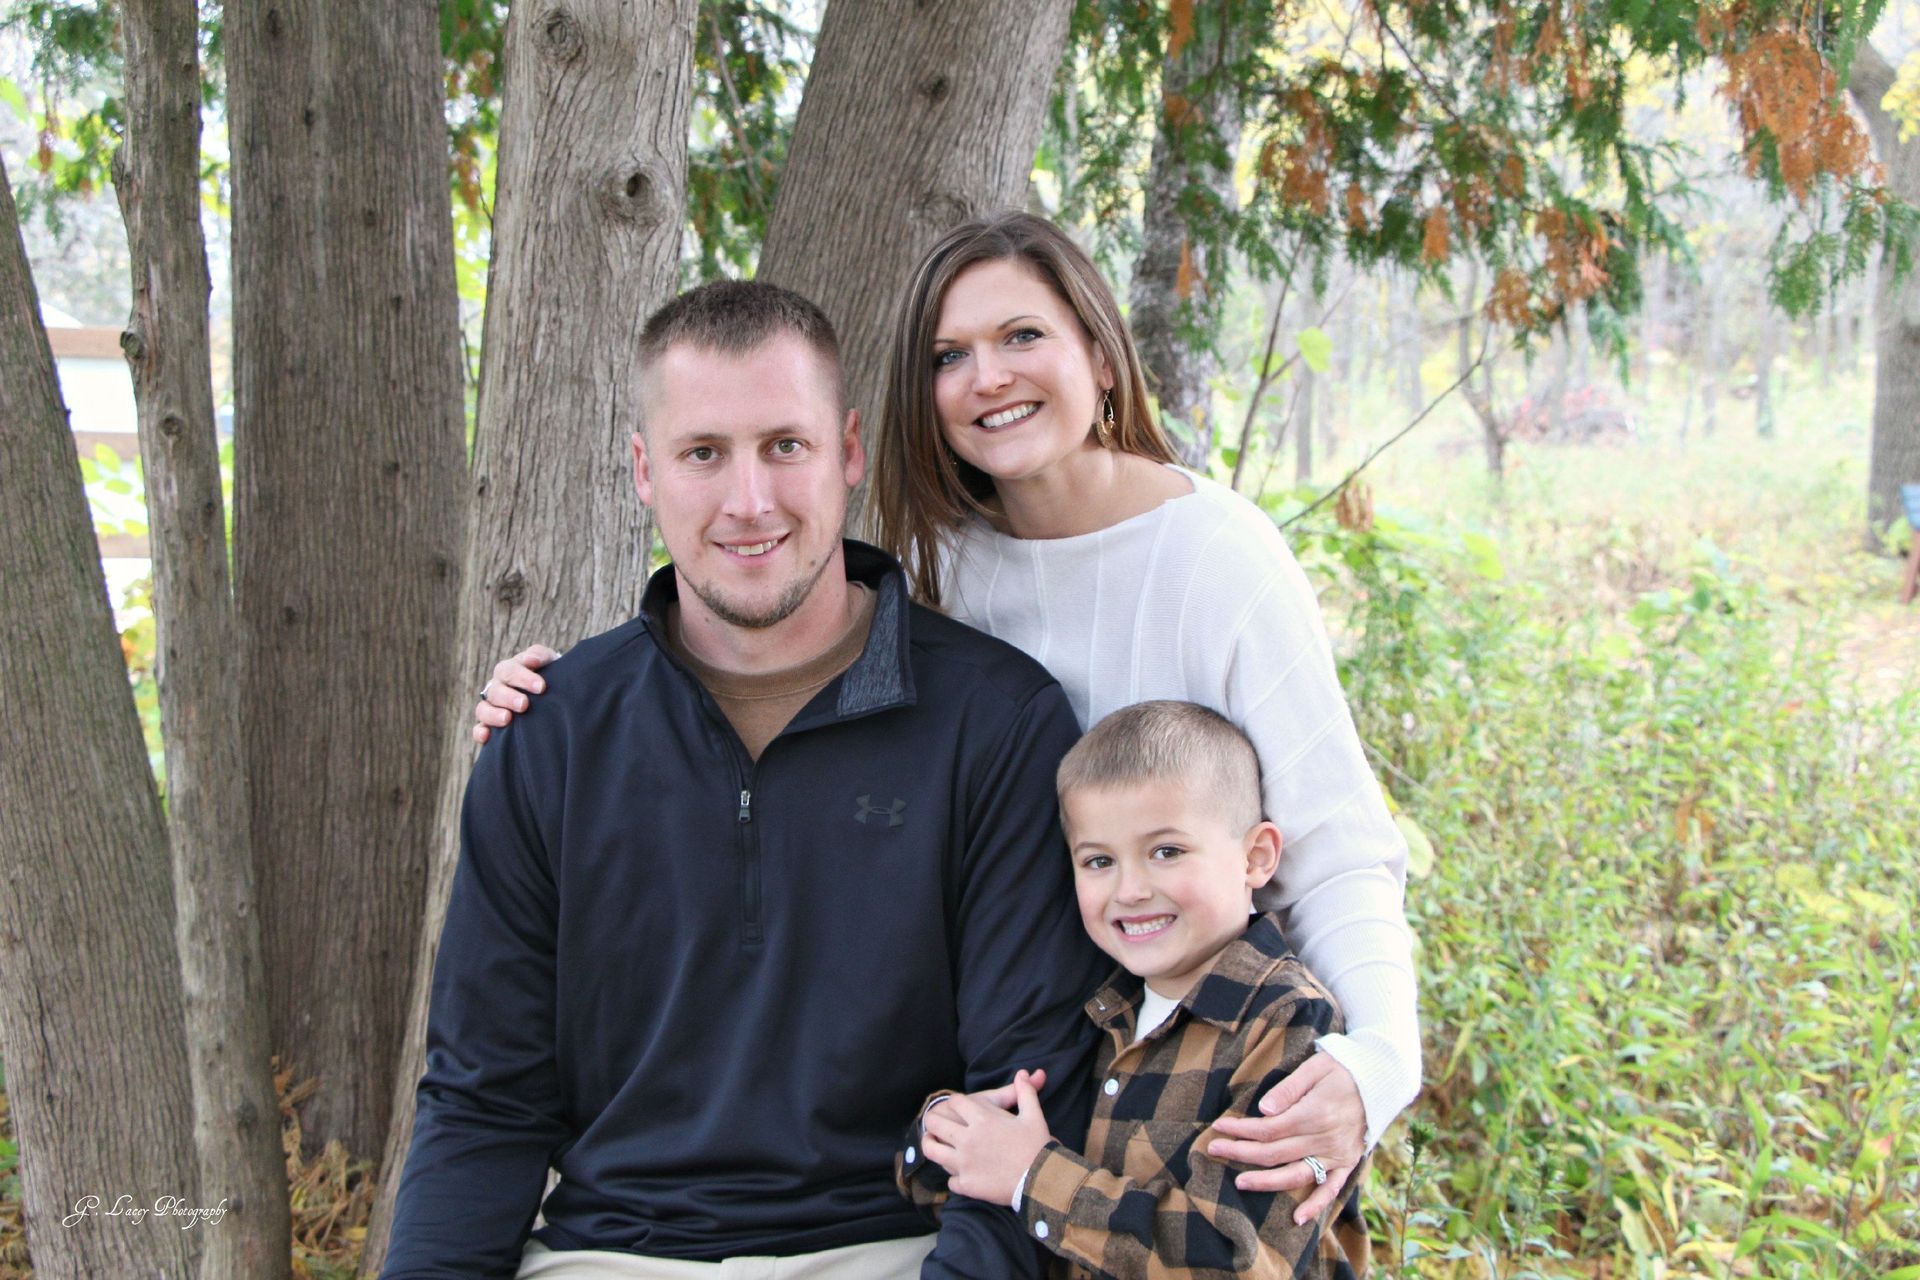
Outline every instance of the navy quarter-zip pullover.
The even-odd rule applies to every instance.
[[[482,750],[463,807],[461,855],[434,977],[427,1064],[385,1272],[389,1280],[513,1275],[538,1207],[546,1218],[536,1237],[553,1249],[610,1249],[686,1260],[797,1253],[927,1233],[933,1226],[893,1188],[896,1137],[930,1091],[963,1080],[968,1090],[1003,1085],[1018,1068],[1045,1067],[1053,1132],[1076,1145],[1086,1125],[1093,1034],[1078,1010],[1099,983],[1104,964],[1079,926],[1054,799],[1053,772],[1078,730],[1064,694],[1042,667],[1011,647],[909,602],[903,573],[883,552],[848,541],[846,574],[877,592],[867,646],[753,761],[712,698],[658,641],[666,604],[677,592],[671,567],[652,577],[640,618],[578,645],[546,671],[549,691]],[[955,1198],[922,1277],[1039,1277],[1043,1259],[1009,1210]],[[549,1164],[561,1179],[541,1206]]]

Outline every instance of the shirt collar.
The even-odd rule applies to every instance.
[[[843,673],[834,712],[837,718],[848,718],[915,701],[915,691],[910,659],[909,600],[906,578],[898,563],[883,551],[854,539],[843,539],[846,579],[866,585],[875,595],[874,611],[865,646],[852,665]],[[643,597],[641,612],[646,625],[659,638],[667,635],[667,606],[679,600],[677,577],[670,563],[652,574]]]
[[[1252,1000],[1271,973],[1291,955],[1276,915],[1268,913],[1256,917],[1245,932],[1221,951],[1210,968],[1181,1001],[1174,1016],[1181,1010],[1230,1032],[1237,1031]],[[1105,1029],[1137,1015],[1144,982],[1122,969],[1115,972],[1084,1008],[1088,1018]]]

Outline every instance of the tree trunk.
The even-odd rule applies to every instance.
[[[441,732],[450,710],[451,633],[463,532],[462,393],[437,10],[432,0],[281,0],[228,8],[227,44],[233,180],[237,595],[245,639],[243,729],[273,1040],[284,1064],[321,1085],[302,1117],[309,1144],[339,1138],[352,1153],[372,1155],[384,1142],[437,809]]]
[[[1504,453],[1507,437],[1494,405],[1491,361],[1483,361],[1478,370],[1478,386],[1474,376],[1474,359],[1475,321],[1478,314],[1478,263],[1470,261],[1464,295],[1464,307],[1458,323],[1456,354],[1457,375],[1463,379],[1460,390],[1481,424],[1483,449],[1490,480],[1497,496],[1502,489],[1504,478]]]
[[[1314,463],[1315,401],[1319,386],[1319,376],[1303,365],[1294,425],[1295,459],[1295,485],[1311,484]]]
[[[206,1229],[185,1232],[177,1215],[104,1216],[118,1199],[149,1212],[160,1197],[193,1198],[192,1120],[165,833],[104,585],[78,462],[25,255],[8,178],[0,164],[0,431],[0,526],[0,646],[17,677],[0,681],[0,717],[12,743],[0,760],[0,1043],[4,1046],[8,1096],[19,1140],[22,1201],[29,1248],[39,1275],[50,1277],[187,1277]]]
[[[1656,257],[1644,264],[1644,277],[1646,284],[1639,321],[1639,338],[1631,358],[1630,369],[1635,400],[1639,402],[1642,418],[1650,416],[1654,398],[1651,384],[1654,352],[1659,344],[1664,318],[1668,270],[1665,257]]]
[[[1562,323],[1554,328],[1550,334],[1553,367],[1544,392],[1546,418],[1549,438],[1557,440],[1564,439],[1566,430],[1566,402],[1571,383],[1572,314],[1564,311]]]
[[[1831,389],[1833,380],[1833,348],[1837,334],[1838,309],[1840,297],[1830,294],[1822,311],[1810,319],[1808,335],[1820,387],[1823,391]]]
[[[1390,316],[1389,327],[1396,335],[1391,358],[1403,404],[1409,417],[1417,415],[1425,408],[1425,392],[1422,376],[1424,341],[1420,320],[1417,282],[1409,273],[1397,272],[1393,274],[1389,297]]]
[[[289,1274],[289,1193],[271,1071],[266,999],[247,828],[246,773],[240,753],[240,686],[231,675],[240,640],[229,585],[226,538],[209,358],[208,303],[210,284],[200,223],[200,92],[194,0],[131,0],[124,9],[128,135],[115,160],[115,183],[130,239],[133,311],[123,338],[135,390],[153,562],[160,698],[166,751],[170,840],[198,1179],[197,1204],[229,1206],[221,1227],[204,1233],[202,1266],[206,1275],[269,1278]]]
[[[938,237],[965,218],[1022,205],[1067,30],[1071,0],[971,0],[965,4],[900,4],[877,0],[835,0],[826,10],[760,262],[759,278],[796,290],[818,303],[837,327],[842,346],[848,399],[868,424],[876,420],[898,304],[913,265]],[[857,527],[860,494],[848,518]]]
[[[1252,37],[1237,6],[1196,6],[1191,38],[1170,51],[1162,67],[1161,110],[1143,193],[1142,248],[1134,263],[1130,294],[1129,323],[1164,418],[1186,429],[1173,428],[1183,463],[1204,471],[1212,446],[1211,381],[1220,368],[1209,338],[1193,333],[1217,313],[1216,292],[1227,285],[1227,254],[1204,234],[1204,223],[1238,208],[1233,176],[1244,110],[1243,90],[1228,71]]]
[[[1895,284],[1892,271],[1883,264],[1875,304],[1875,388],[1868,482],[1865,542],[1869,548],[1880,549],[1878,531],[1900,513],[1899,484],[1920,481],[1920,271]],[[1880,105],[1894,78],[1894,70],[1873,47],[1862,40],[1855,53],[1850,85],[1856,104],[1866,119],[1893,194],[1910,204],[1920,203],[1920,143],[1899,141],[1899,125]]]
[[[1334,351],[1331,378],[1323,390],[1321,440],[1323,461],[1337,465],[1344,445],[1344,428],[1354,416],[1355,401],[1360,382],[1357,372],[1361,364],[1357,357],[1362,333],[1359,317],[1362,300],[1358,284],[1349,276],[1356,269],[1349,262],[1342,269],[1349,277],[1343,285],[1338,306],[1340,313],[1340,335]]]
[[[1723,341],[1723,328],[1717,311],[1723,293],[1719,287],[1721,269],[1716,265],[1704,279],[1696,295],[1704,332],[1701,385],[1701,435],[1710,438],[1717,428],[1718,391],[1720,382]]]
[[[684,208],[695,0],[656,0],[648,5],[579,0],[567,7],[527,5],[511,11],[505,45],[505,95],[466,556],[459,606],[457,670],[463,690],[481,686],[491,662],[535,639],[558,645],[611,628],[636,613],[647,572],[652,525],[633,488],[627,441],[637,425],[636,347],[645,319],[674,292]],[[439,832],[416,953],[410,1007],[376,1209],[362,1261],[363,1273],[376,1276],[386,1253],[393,1202],[411,1138],[416,1084],[422,1073],[432,967],[458,857],[457,819],[473,752],[464,705],[444,733]]]
[[[1593,345],[1588,308],[1585,301],[1576,304],[1570,311],[1568,334],[1572,349],[1571,356],[1571,388],[1576,391],[1583,390],[1592,384],[1592,359]]]
[[[1385,326],[1378,324],[1382,317],[1382,300],[1385,295],[1382,285],[1377,276],[1365,276],[1356,286],[1349,301],[1356,317],[1363,308],[1368,322],[1365,326],[1355,326],[1360,335],[1357,350],[1359,361],[1358,373],[1350,380],[1350,395],[1356,395],[1372,388],[1378,348],[1371,338],[1376,334],[1390,329],[1391,321]],[[1350,266],[1350,270],[1359,271],[1358,266]]]
[[[1778,342],[1778,318],[1771,308],[1765,308],[1757,318],[1759,332],[1755,360],[1756,367],[1755,388],[1755,430],[1758,437],[1764,439],[1772,438],[1775,433],[1775,409],[1773,393],[1773,369]]]

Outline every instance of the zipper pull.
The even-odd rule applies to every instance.
[[[738,821],[743,824],[751,822],[750,806],[751,802],[751,794],[749,790],[743,789],[740,793],[738,815]]]

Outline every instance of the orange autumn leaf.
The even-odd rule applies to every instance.
[[[1194,9],[1193,0],[1172,0],[1169,6],[1169,32],[1167,54],[1169,59],[1177,58],[1182,50],[1192,39],[1194,32]]]
[[[1371,209],[1365,193],[1358,183],[1349,183],[1345,193],[1345,206],[1347,223],[1350,230],[1357,232],[1364,232],[1369,224]]]
[[[1803,30],[1785,24],[1756,35],[1742,48],[1734,48],[1730,29],[1722,33],[1721,59],[1728,76],[1718,92],[1731,103],[1748,143],[1747,171],[1757,174],[1764,156],[1756,143],[1762,134],[1771,138],[1782,181],[1799,201],[1807,199],[1817,178],[1824,174],[1847,178],[1867,172],[1872,162],[1865,132],[1840,100],[1837,76]]]
[[[1447,261],[1450,253],[1450,223],[1444,207],[1437,204],[1426,217],[1423,230],[1422,255],[1424,260],[1435,263]]]
[[[1191,239],[1183,239],[1175,286],[1176,296],[1184,301],[1191,296],[1197,276],[1193,259]]]
[[[1498,273],[1485,305],[1485,313],[1490,319],[1514,328],[1524,327],[1529,323],[1531,312],[1531,290],[1525,273],[1509,266]]]
[[[1498,186],[1502,195],[1509,198],[1517,198],[1525,191],[1526,167],[1524,160],[1517,154],[1509,154],[1502,163],[1498,180]]]

